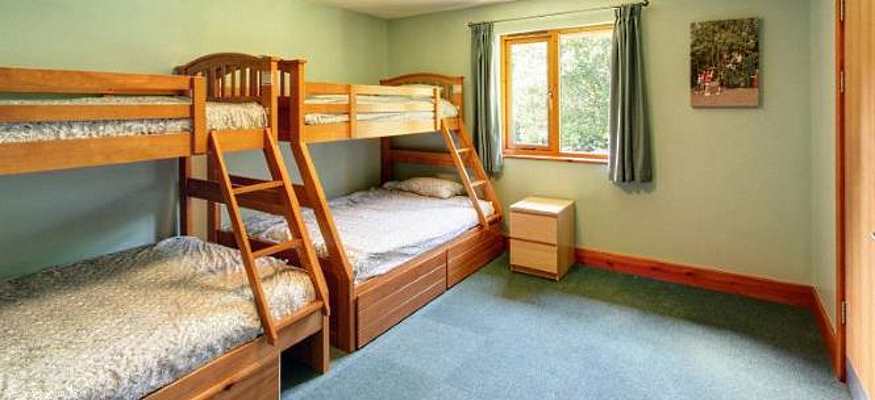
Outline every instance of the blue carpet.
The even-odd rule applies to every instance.
[[[791,400],[849,399],[847,388],[832,378],[826,351],[812,315],[806,310],[588,268],[575,268],[559,283],[509,272],[504,255],[356,353],[334,354],[331,373],[320,377],[290,360],[284,360],[283,399],[649,399],[748,399]]]

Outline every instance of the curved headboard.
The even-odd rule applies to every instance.
[[[433,73],[413,73],[385,79],[380,81],[380,85],[396,86],[412,84],[420,84],[436,86],[441,88],[442,97],[454,104],[459,110],[461,117],[464,112],[463,88],[464,76],[451,76]]]
[[[263,93],[262,86],[269,87],[272,82],[271,73],[277,69],[278,59],[270,56],[256,56],[240,53],[215,53],[200,57],[188,63],[174,68],[174,73],[179,75],[204,76],[207,81],[207,97],[211,100],[231,100],[240,98],[254,100],[260,99]]]

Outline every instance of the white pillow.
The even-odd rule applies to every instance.
[[[431,177],[415,177],[399,182],[388,182],[382,186],[384,189],[404,191],[418,194],[424,196],[445,199],[459,195],[464,192],[464,187],[459,183],[443,179]]]

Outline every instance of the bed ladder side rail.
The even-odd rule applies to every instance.
[[[483,167],[471,140],[462,123],[459,128],[457,136],[462,147],[458,147],[451,131],[444,120],[441,124],[441,135],[449,151],[452,160],[475,210],[481,225],[485,228],[489,227],[490,222],[501,219],[501,211],[497,197],[490,180]],[[487,216],[481,205],[478,189],[482,191],[486,199],[492,203],[494,212],[491,216]],[[468,167],[474,172],[476,180],[472,180]]]
[[[331,301],[334,313],[333,318],[336,323],[336,330],[332,344],[346,352],[351,352],[356,350],[355,332],[356,334],[354,305],[355,299],[355,291],[353,270],[338,232],[314,163],[307,144],[303,140],[293,140],[289,142],[304,185],[305,190],[308,194],[308,203],[313,210],[328,253],[328,264],[327,273],[331,274],[335,285],[332,289]]]
[[[263,134],[263,151],[272,180],[268,182],[251,185],[234,185],[225,160],[220,133],[211,132],[209,138],[210,156],[215,164],[220,188],[232,225],[235,238],[253,295],[260,320],[269,344],[277,344],[278,330],[287,325],[289,321],[274,321],[257,269],[256,258],[273,255],[290,250],[297,252],[298,260],[307,271],[316,290],[316,298],[322,301],[325,315],[329,314],[327,287],[302,218],[300,206],[286,172],[282,158],[270,129],[264,129]],[[287,222],[292,236],[290,240],[278,243],[270,247],[254,251],[241,212],[237,197],[260,191],[269,190],[283,188],[283,216]]]

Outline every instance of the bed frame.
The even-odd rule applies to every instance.
[[[381,86],[305,82],[305,60],[280,61],[279,140],[289,142],[304,184],[294,186],[302,204],[313,209],[326,244],[328,257],[321,260],[329,288],[332,311],[330,324],[332,344],[345,352],[356,351],[503,252],[504,244],[501,234],[501,206],[473,148],[463,121],[463,78],[426,73],[405,75],[381,81]],[[458,238],[421,255],[386,274],[356,285],[350,265],[309,150],[309,144],[381,137],[381,175],[383,182],[392,178],[394,163],[412,163],[455,167],[480,217],[480,225]],[[388,122],[370,122],[356,121],[356,114],[368,112],[420,111],[419,108],[394,104],[364,105],[355,102],[357,94],[415,96],[431,96],[435,119],[430,121]],[[391,142],[392,136],[426,133],[442,132],[450,152],[428,152],[394,149]],[[348,114],[349,122],[318,125],[305,125],[303,115],[316,112]],[[208,229],[219,243],[233,246],[233,236],[221,230],[217,211],[211,210],[208,219]],[[318,94],[345,94],[350,100],[348,104],[317,105],[304,103],[307,96]],[[441,95],[459,108],[460,116],[441,120],[437,112]],[[485,217],[476,200],[480,193],[495,204],[495,215]],[[399,87],[406,84],[425,84],[437,86],[442,89]],[[268,205],[273,200],[265,194],[259,201]],[[469,169],[480,178],[476,182],[469,179]],[[271,245],[257,240],[258,246]]]
[[[0,105],[0,123],[54,121],[131,120],[169,118],[192,119],[192,131],[150,135],[0,144],[0,175],[7,175],[175,158],[179,158],[181,183],[180,231],[183,235],[191,231],[190,196],[215,202],[234,203],[235,195],[258,191],[260,187],[241,187],[235,177],[224,176],[225,182],[190,179],[192,155],[209,155],[214,162],[222,163],[222,153],[249,150],[262,150],[268,158],[275,157],[273,165],[281,165],[276,143],[277,129],[277,59],[233,54],[220,54],[201,58],[177,69],[178,76],[149,75],[17,68],[0,68],[0,93],[52,95],[134,95],[184,95],[192,98],[191,105]],[[296,242],[304,250],[295,252],[310,276],[316,292],[315,300],[277,324],[262,313],[264,295],[255,271],[247,265],[247,272],[265,334],[236,348],[171,384],[147,396],[148,399],[195,399],[218,398],[276,399],[279,395],[279,359],[282,351],[298,344],[303,351],[302,356],[316,371],[325,372],[329,367],[328,326],[329,307],[325,280],[318,262],[308,263],[303,254],[315,255],[312,244],[305,235]],[[206,122],[206,100],[231,102],[258,101],[267,109],[269,117],[268,128],[236,131],[208,132]],[[241,197],[240,205],[285,215],[290,209],[301,212],[297,199],[285,200],[279,195],[277,203],[264,208]],[[278,171],[287,189],[292,190],[283,169]],[[244,261],[254,259],[253,252],[241,251]],[[239,230],[234,236],[240,240]]]

